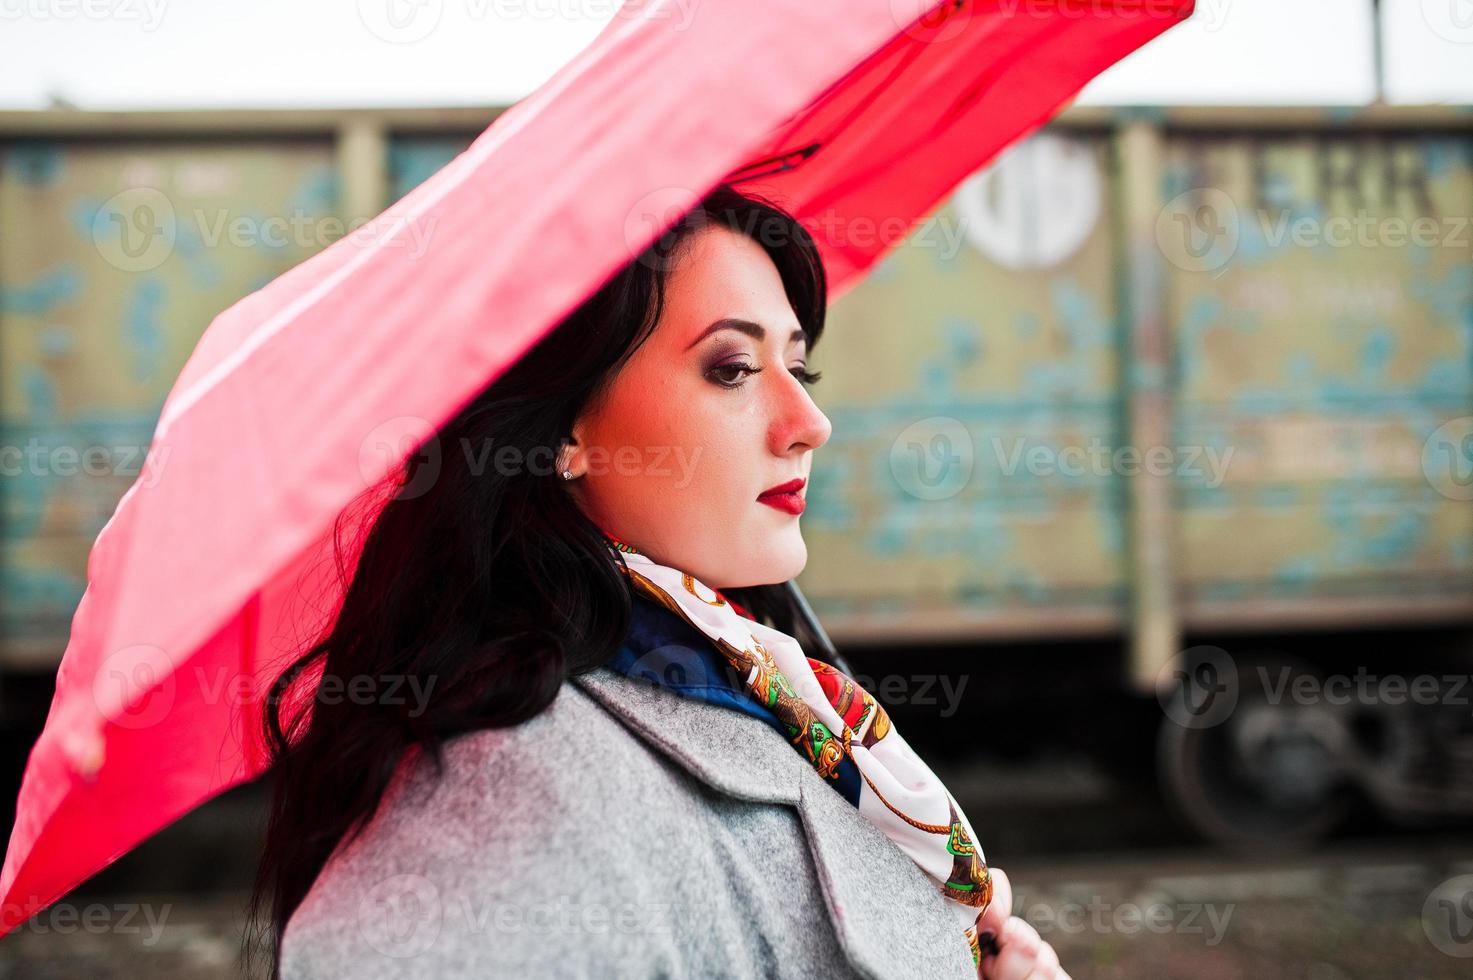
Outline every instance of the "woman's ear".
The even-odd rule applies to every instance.
[[[582,450],[583,444],[582,437],[584,426],[581,420],[574,424],[571,435],[562,438],[557,459],[557,474],[561,479],[574,480],[583,475],[586,469],[586,465]]]

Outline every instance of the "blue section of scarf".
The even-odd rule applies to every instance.
[[[791,744],[793,740],[785,723],[754,696],[735,669],[723,657],[712,640],[676,614],[644,596],[636,595],[632,602],[631,628],[628,638],[607,667],[626,676],[662,686],[681,695],[749,714],[766,722]],[[859,806],[861,776],[855,763],[847,756],[836,769],[837,778],[830,783],[854,806]]]

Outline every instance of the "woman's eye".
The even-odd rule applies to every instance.
[[[714,367],[708,373],[717,383],[727,388],[739,388],[744,382],[744,375],[760,373],[763,369],[740,362],[735,362]],[[802,365],[791,369],[790,373],[803,384],[810,385],[817,383],[821,378],[821,372],[810,372]]]
[[[743,374],[752,374],[759,373],[761,369],[753,367],[741,362],[735,362],[728,364],[724,364],[712,369],[707,373],[718,381],[723,387],[732,388],[740,387],[743,382],[739,376]],[[730,381],[720,380],[724,377],[731,377]],[[738,372],[734,376],[732,372]]]

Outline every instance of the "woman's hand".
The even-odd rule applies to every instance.
[[[1035,928],[1022,918],[1011,915],[1013,899],[1010,883],[1005,873],[994,867],[990,869],[993,884],[992,900],[979,925],[979,933],[991,932],[997,939],[999,951],[994,957],[984,948],[981,964],[983,980],[1070,980],[1069,975],[1061,968],[1057,954],[1050,944],[1042,940]]]

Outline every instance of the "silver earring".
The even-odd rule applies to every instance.
[[[571,470],[564,469],[562,473],[563,478],[566,480],[571,480],[573,477]]]

